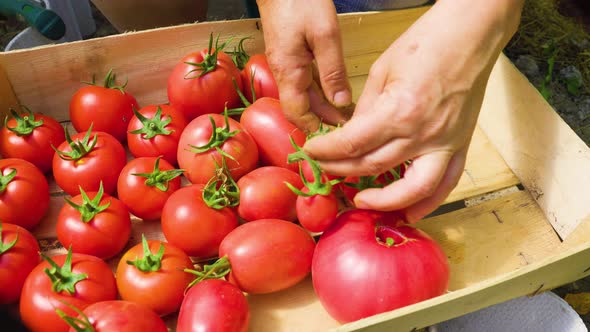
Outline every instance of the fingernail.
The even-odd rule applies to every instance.
[[[352,103],[351,99],[352,99],[350,91],[346,90],[342,90],[335,93],[333,100],[333,102],[334,106],[339,107],[345,107]]]
[[[370,208],[368,204],[363,200],[358,198],[355,196],[354,200],[354,204],[356,208],[361,209],[368,209]]]

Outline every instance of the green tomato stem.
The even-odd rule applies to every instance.
[[[296,152],[292,153],[288,155],[288,163],[291,163],[303,161],[307,161],[312,169],[314,180],[313,182],[309,182],[304,175],[301,164],[299,164],[299,170],[300,176],[304,185],[308,190],[307,194],[303,192],[289,183],[285,182],[286,185],[296,194],[300,196],[309,197],[316,195],[321,195],[326,196],[331,194],[333,185],[334,185],[333,181],[322,182],[322,170],[318,162],[314,160],[301,149],[295,142],[290,135],[290,141]]]
[[[72,250],[70,246],[65,261],[61,267],[54,262],[51,258],[42,253],[39,255],[51,265],[51,269],[47,268],[44,271],[50,279],[52,283],[52,290],[57,293],[64,291],[70,295],[75,294],[75,285],[79,282],[88,278],[87,274],[76,274],[72,272]]]
[[[60,158],[64,160],[71,161],[75,161],[80,159],[85,156],[92,151],[95,147],[98,141],[98,135],[95,134],[93,139],[90,143],[90,137],[92,132],[93,124],[91,124],[87,132],[82,141],[78,140],[74,142],[71,138],[68,130],[64,127],[65,133],[65,137],[72,150],[73,151],[68,152],[64,152],[59,150],[52,146]]]
[[[110,201],[103,205],[99,205],[102,199],[104,194],[104,190],[102,180],[100,183],[99,189],[95,197],[91,200],[81,186],[79,188],[83,201],[81,205],[76,204],[68,198],[64,198],[66,202],[80,213],[80,219],[85,223],[89,222],[96,217],[96,216],[110,207],[111,201]]]
[[[159,167],[161,156],[156,159],[153,171],[150,173],[135,173],[131,175],[147,178],[146,179],[144,184],[151,187],[155,187],[163,192],[168,191],[169,187],[169,182],[176,178],[180,176],[184,173],[184,169],[176,169],[161,171]]]
[[[30,135],[35,129],[43,125],[43,119],[35,121],[35,117],[32,111],[26,107],[22,106],[29,115],[21,116],[13,109],[9,109],[11,114],[17,123],[16,127],[9,127],[8,124],[9,116],[5,117],[5,121],[4,126],[10,131],[21,137]]]
[[[9,174],[5,175],[2,175],[2,173],[0,173],[0,193],[3,193],[6,189],[10,182],[13,181],[17,174],[17,170],[16,169],[12,169],[12,170]]]
[[[226,141],[232,137],[236,136],[241,130],[230,131],[229,118],[227,106],[224,111],[224,116],[225,126],[221,128],[217,126],[213,117],[209,116],[212,128],[212,132],[209,141],[204,146],[200,146],[188,145],[192,148],[188,151],[190,151],[197,154],[206,152],[212,149],[222,146]],[[226,153],[222,152],[232,159],[234,159]]]
[[[161,269],[163,254],[164,254],[165,248],[162,243],[157,253],[153,254],[150,250],[149,245],[144,235],[142,233],[142,244],[143,248],[144,256],[143,258],[138,258],[133,261],[127,261],[126,263],[134,266],[143,272],[156,272]]]
[[[225,277],[229,273],[231,272],[231,265],[229,260],[227,256],[219,258],[215,263],[203,266],[203,271],[199,271],[190,269],[184,269],[184,272],[190,273],[198,277],[188,285],[187,289],[193,286],[199,282],[208,279],[217,279]]]
[[[158,135],[169,135],[175,131],[166,129],[166,126],[170,124],[173,119],[169,116],[165,117],[165,119],[162,119],[162,110],[159,105],[156,112],[152,118],[148,118],[140,113],[134,108],[133,112],[140,121],[142,123],[143,127],[129,132],[132,134],[138,134],[143,140],[148,140]]]
[[[81,310],[74,306],[64,301],[60,301],[73,310],[82,318],[73,317],[69,316],[63,311],[57,307],[55,310],[59,317],[63,320],[77,332],[95,332],[95,330],[91,323],[89,319]]]
[[[2,232],[2,222],[0,222],[0,256],[9,250],[14,247],[18,240],[18,233],[13,241],[7,244],[5,244],[3,243]]]
[[[240,191],[227,166],[224,155],[222,155],[222,163],[221,167],[214,158],[216,169],[215,175],[206,184],[202,194],[203,201],[210,207],[214,209],[220,210],[226,207],[235,207],[239,205]]]
[[[217,64],[218,52],[224,49],[227,44],[233,39],[233,37],[226,40],[223,44],[219,45],[219,34],[217,37],[215,44],[215,48],[213,51],[213,34],[211,33],[209,41],[208,53],[203,57],[203,61],[198,63],[192,62],[185,62],[185,64],[191,65],[197,68],[191,70],[185,75],[184,79],[193,79],[202,77],[208,73],[213,71],[217,68]],[[195,76],[190,76],[191,74],[196,72],[200,72],[200,74]]]

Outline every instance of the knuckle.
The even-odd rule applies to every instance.
[[[346,71],[344,67],[339,65],[328,69],[322,73],[321,78],[326,84],[340,83],[344,84],[345,81],[346,83],[347,76]]]
[[[317,39],[320,40],[328,39],[332,39],[338,36],[338,30],[336,26],[329,24],[325,24],[320,26],[316,29],[314,34]]]
[[[369,175],[375,175],[380,174],[387,170],[388,166],[385,161],[381,159],[377,159],[371,155],[366,156],[364,162],[364,167],[366,171]]]
[[[357,144],[347,136],[341,135],[340,136],[338,141],[339,146],[338,148],[345,154],[352,157],[356,157],[358,153],[359,150]]]

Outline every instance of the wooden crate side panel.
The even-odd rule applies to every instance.
[[[506,57],[502,55],[494,68],[487,89],[484,103],[479,120],[479,125],[485,132],[508,165],[525,186],[533,195],[549,221],[562,238],[566,238],[590,213],[590,204],[588,204],[587,190],[590,186],[590,149],[559,116],[520,72],[512,64]]]
[[[233,36],[235,41],[248,35],[254,38],[246,43],[248,52],[261,52],[265,49],[259,20],[249,19],[235,21],[209,22],[131,33],[92,40],[11,52],[3,54],[2,60],[15,92],[21,103],[28,105],[31,109],[52,115],[61,120],[67,120],[70,97],[82,85],[81,81],[90,81],[93,73],[102,78],[107,71],[112,68],[122,80],[129,79],[128,91],[136,97],[141,105],[167,102],[166,86],[168,77],[173,67],[185,54],[206,48],[210,34],[220,34],[220,42]],[[429,7],[378,13],[353,14],[340,16],[345,56],[351,76],[366,75],[371,64],[380,53],[428,8]]]
[[[19,104],[17,99],[15,95],[11,84],[2,64],[2,55],[0,55],[0,121],[0,126],[3,126],[4,122],[4,116],[8,115],[10,107],[16,110],[20,109],[19,108]]]

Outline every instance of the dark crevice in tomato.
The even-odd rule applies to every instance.
[[[398,246],[408,241],[408,239],[400,233],[394,229],[390,227],[386,226],[377,226],[375,230],[375,234],[377,242],[387,247]]]
[[[31,134],[35,129],[43,125],[43,119],[36,121],[33,112],[25,106],[20,106],[25,109],[28,114],[21,117],[14,109],[10,109],[10,112],[17,123],[16,127],[9,127],[7,124],[10,117],[5,117],[5,121],[4,125],[9,131],[13,132],[18,136],[27,136]]]
[[[160,270],[165,249],[165,245],[161,244],[157,253],[153,254],[150,250],[149,245],[144,235],[142,233],[142,238],[143,252],[144,256],[143,258],[139,258],[133,261],[127,261],[126,263],[134,266],[143,272],[155,272]]]
[[[52,282],[52,290],[57,293],[64,291],[71,295],[75,293],[75,286],[78,282],[88,278],[88,275],[84,274],[76,274],[72,272],[72,250],[70,246],[64,264],[60,267],[51,258],[40,252],[40,256],[49,263],[52,267],[51,269],[47,268],[44,271]]]

